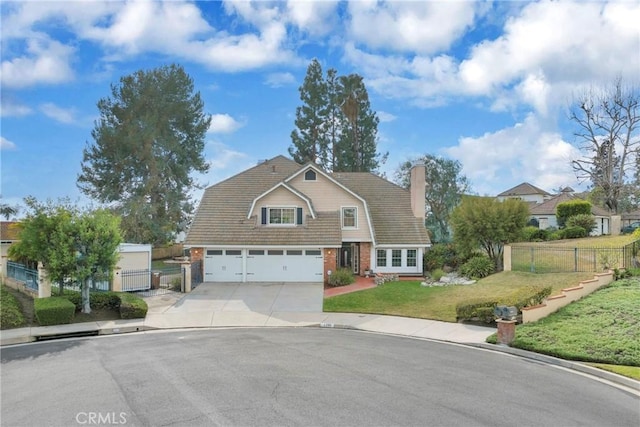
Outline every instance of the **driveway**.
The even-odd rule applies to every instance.
[[[186,295],[166,310],[165,313],[223,312],[250,312],[268,314],[275,312],[322,312],[323,306],[323,283],[273,283],[269,282],[261,283],[215,283],[207,282],[199,285],[190,293]]]

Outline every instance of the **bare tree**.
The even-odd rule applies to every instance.
[[[623,188],[628,184],[636,173],[635,169],[640,153],[640,93],[636,86],[625,87],[621,79],[617,79],[612,87],[601,90],[592,89],[586,92],[577,99],[570,111],[570,118],[577,126],[575,133],[577,145],[585,157],[572,161],[572,166],[578,178],[591,181],[593,188],[602,192],[604,204],[613,213],[618,213]]]

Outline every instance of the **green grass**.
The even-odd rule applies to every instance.
[[[516,329],[516,335],[512,346],[523,349],[571,360],[615,365],[640,366],[640,278],[635,277],[630,279],[621,280],[565,307],[545,318],[533,323],[520,325]],[[488,341],[495,341],[495,334]]]
[[[568,239],[539,242],[524,242],[514,243],[513,246],[551,246],[571,248],[591,248],[595,247],[600,248],[619,248],[628,244],[629,244],[638,239],[632,235],[620,235],[616,236],[606,235],[601,236],[596,236],[578,239]]]
[[[518,272],[502,272],[482,279],[473,285],[462,285],[439,287],[421,287],[419,281],[407,281],[391,282],[372,289],[332,297],[324,299],[324,312],[349,312],[393,315],[456,322],[456,307],[458,303],[480,299],[506,299],[522,286],[534,286],[538,285],[553,286],[552,294],[558,294],[560,289],[573,286],[584,280],[592,278],[594,273],[565,273],[546,275]]]
[[[608,371],[631,378],[640,381],[640,367],[630,366],[625,366],[605,364],[593,363],[587,363],[588,365],[604,370]]]

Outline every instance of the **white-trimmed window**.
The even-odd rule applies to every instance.
[[[270,225],[295,225],[296,221],[296,209],[292,207],[293,208],[269,208],[269,217],[268,215]]]
[[[387,251],[385,250],[377,250],[377,261],[376,263],[378,267],[386,267],[387,265]]]
[[[407,252],[407,267],[416,267],[417,265],[417,250],[413,249],[408,249]]]
[[[393,251],[392,249],[392,267],[401,267],[402,265],[402,250],[397,249],[399,250],[394,249]]]
[[[357,228],[357,207],[342,207],[342,228]]]
[[[317,175],[315,171],[311,169],[309,169],[305,172],[304,176],[304,180],[307,181],[316,181],[317,179]]]

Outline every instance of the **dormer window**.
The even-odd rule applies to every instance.
[[[299,207],[263,207],[261,210],[261,221],[262,225],[278,226],[282,225],[287,226],[298,225],[302,225],[303,221],[303,210]]]
[[[315,171],[311,169],[310,169],[306,171],[304,175],[304,180],[307,181],[316,181],[317,177],[317,175]]]

